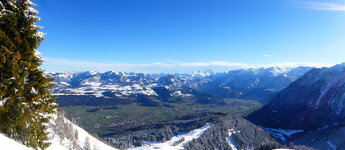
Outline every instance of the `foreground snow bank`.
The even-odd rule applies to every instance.
[[[200,137],[201,135],[211,127],[211,124],[206,124],[206,125],[202,127],[191,131],[192,132],[177,135],[173,137],[168,141],[161,143],[149,143],[145,144],[142,146],[134,148],[128,149],[129,150],[153,150],[157,149],[168,150],[179,150],[184,149],[184,145],[189,142]]]
[[[20,150],[29,150],[31,149],[27,147],[9,138],[2,134],[0,134],[0,144],[1,148],[0,149],[5,148],[5,149],[9,148],[7,149]]]

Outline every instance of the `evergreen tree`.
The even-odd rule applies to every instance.
[[[55,113],[56,103],[49,90],[52,88],[53,79],[46,77],[43,71],[40,67],[42,60],[36,50],[41,42],[44,38],[43,33],[38,31],[42,28],[34,24],[41,19],[36,16],[38,12],[32,8],[35,5],[29,0],[0,0],[0,132],[12,138],[17,140],[30,147],[44,149],[49,146],[46,128],[50,120],[50,114]]]

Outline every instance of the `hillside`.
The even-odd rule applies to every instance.
[[[345,64],[341,64],[330,68],[314,69],[310,71],[286,88],[279,92],[277,96],[272,99],[270,103],[248,117],[254,122],[269,127],[277,128],[298,129],[303,129],[307,130],[321,128],[327,125],[334,124],[343,124],[345,115],[345,99],[344,95],[345,91]]]
[[[64,124],[63,128],[61,128],[57,127],[57,123],[58,121],[56,116],[55,119],[51,121],[48,130],[50,132],[49,136],[50,140],[48,142],[52,144],[46,149],[49,150],[71,150],[69,149],[77,150],[86,149],[88,148],[94,150],[116,150],[116,149],[95,138],[83,129],[72,123],[68,120],[64,118]],[[32,150],[32,148],[29,148],[23,145],[22,144],[11,139],[2,134],[0,134],[0,144],[2,148],[0,149],[9,150]],[[71,132],[74,134],[69,134],[69,132]],[[62,134],[58,134],[62,132],[64,133]]]
[[[316,149],[343,150],[345,144],[341,137],[345,136],[344,128],[345,122],[345,95],[345,64],[341,64],[328,68],[314,69],[310,71],[286,88],[279,92],[277,96],[267,105],[251,114],[247,118],[254,123],[266,127],[280,129],[293,129],[303,131],[288,137],[285,143],[292,142],[298,144],[304,144]]]
[[[201,113],[180,117],[172,120],[159,122],[155,124],[130,128],[125,131],[120,131],[109,134],[103,137],[115,147],[122,149],[128,148],[133,149],[191,149],[195,150],[202,149],[231,149],[231,147],[239,149],[257,149],[268,146],[273,148],[284,147],[271,137],[268,133],[242,118],[221,113]]]

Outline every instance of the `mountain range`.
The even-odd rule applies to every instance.
[[[250,99],[258,101],[262,103],[266,103],[278,92],[303,75],[311,69],[310,67],[302,67],[286,69],[275,67],[270,68],[248,69],[237,70],[222,73],[196,72],[188,74],[155,74],[133,73],[117,72],[111,71],[102,73],[96,72],[83,72],[61,73],[50,73],[48,74],[56,79],[56,83],[52,92],[62,100],[68,96],[78,96],[76,95],[91,96],[101,98],[118,98],[142,95],[147,96],[159,97],[160,99],[167,100],[172,97],[195,97],[199,103],[220,103],[222,98],[231,98]]]

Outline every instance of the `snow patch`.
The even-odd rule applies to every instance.
[[[324,130],[328,128],[330,126],[327,125],[321,128],[316,129],[318,130]]]
[[[6,103],[9,98],[5,98],[1,101],[0,102],[0,108],[2,106]]]
[[[241,131],[236,131],[233,129],[229,129],[228,132],[228,137],[226,137],[226,139],[228,143],[232,150],[237,150],[237,145],[233,139],[232,140],[232,135],[240,132]]]
[[[39,31],[35,33],[34,36],[35,37],[42,39],[45,39],[45,36],[48,34],[41,32],[39,32]],[[35,17],[37,19],[41,19],[39,17]]]
[[[331,141],[327,141],[327,143],[332,150],[337,150],[337,148]]]
[[[181,97],[191,96],[191,94],[185,94],[181,92],[183,91],[174,91],[176,92],[169,94],[172,96],[183,96]]]
[[[33,86],[30,93],[33,95],[37,95],[38,93]]]
[[[287,136],[289,138],[294,134],[304,132],[304,130],[294,130],[280,129],[266,128],[262,128],[267,131],[273,136],[276,138],[277,138],[283,141],[283,142],[287,142],[286,141]]]

